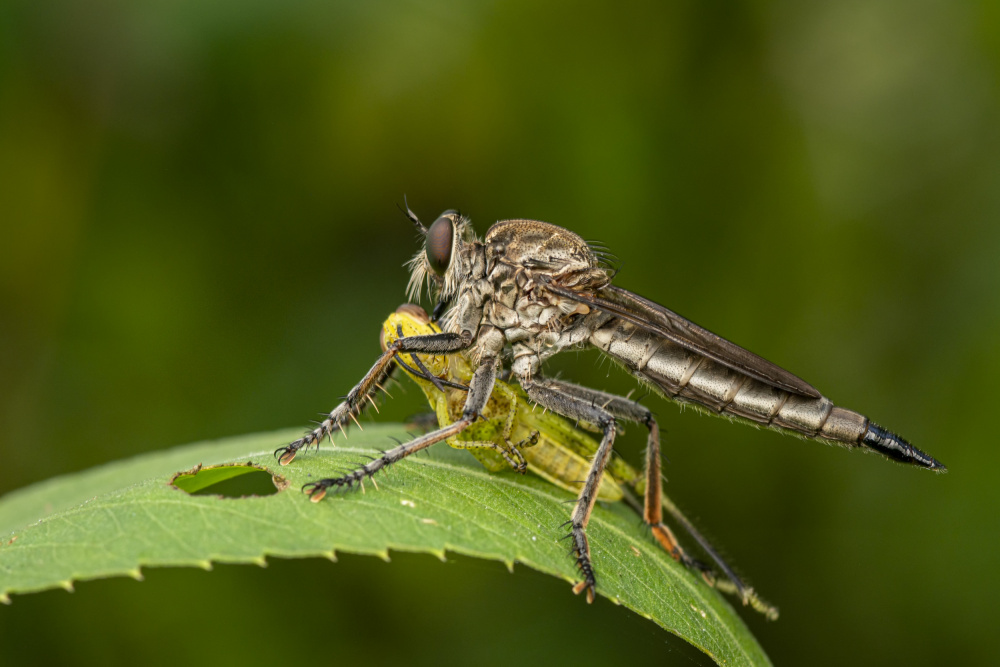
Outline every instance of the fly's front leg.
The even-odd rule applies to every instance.
[[[587,537],[585,531],[596,500],[603,473],[611,454],[616,433],[616,421],[613,415],[602,406],[564,391],[560,386],[544,380],[535,381],[525,377],[520,377],[521,385],[530,399],[554,412],[571,418],[584,420],[599,427],[603,433],[603,437],[595,455],[585,482],[580,492],[570,520],[571,530],[568,536],[572,541],[572,548],[583,580],[572,588],[578,594],[586,590],[588,603],[594,602],[596,583]]]
[[[333,433],[344,429],[349,419],[355,420],[365,407],[365,400],[374,405],[373,396],[382,386],[392,369],[392,362],[397,355],[404,352],[446,353],[460,351],[469,347],[472,342],[472,335],[466,332],[462,334],[444,333],[400,338],[391,343],[364,377],[348,394],[343,402],[333,409],[318,426],[301,438],[275,451],[275,455],[281,465],[286,465],[292,461],[301,449],[314,444],[317,448],[324,437],[330,437],[331,441]]]
[[[496,372],[496,357],[484,355],[470,383],[469,390],[462,417],[451,424],[387,451],[377,458],[349,473],[337,478],[327,478],[303,485],[303,491],[309,494],[311,500],[316,503],[323,498],[330,487],[353,488],[355,484],[362,486],[365,477],[369,478],[387,466],[443,440],[458,434],[478,418],[486,404],[492,390]],[[415,340],[419,338],[434,338],[434,336],[425,336],[399,340]],[[412,351],[442,351],[441,350],[414,350]]]
[[[337,478],[327,478],[305,484],[301,489],[309,495],[312,502],[319,502],[326,494],[328,489],[332,487],[343,488],[352,488],[356,483],[363,487],[363,481],[365,477],[371,478],[375,473],[396,462],[458,433],[469,425],[473,420],[463,418],[448,426],[419,437],[385,452],[365,465],[344,476]]]

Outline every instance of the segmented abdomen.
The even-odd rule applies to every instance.
[[[696,404],[721,415],[744,419],[767,426],[792,431],[807,437],[827,439],[855,446],[860,445],[869,421],[861,414],[836,406],[826,397],[812,398],[792,394],[751,378],[626,322],[613,320],[592,334],[591,342],[640,378],[648,381],[674,400]]]

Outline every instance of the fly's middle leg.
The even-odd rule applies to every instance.
[[[544,380],[533,380],[521,376],[521,385],[530,399],[554,412],[571,418],[584,420],[601,428],[603,437],[595,455],[585,482],[580,492],[569,523],[571,527],[569,537],[572,541],[572,548],[583,580],[572,588],[576,594],[586,591],[588,603],[594,602],[596,583],[587,537],[585,531],[597,497],[603,473],[611,454],[616,433],[616,420],[608,410],[588,400],[563,391],[560,386]]]
[[[663,548],[676,560],[687,566],[700,570],[706,570],[705,566],[691,557],[685,552],[668,526],[664,523],[662,510],[663,502],[659,427],[651,411],[641,404],[627,398],[562,381],[548,380],[547,385],[601,407],[617,418],[643,424],[648,430],[648,435],[645,462],[645,489],[642,513],[644,522],[649,525],[654,536]]]

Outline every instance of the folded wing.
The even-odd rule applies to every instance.
[[[601,289],[595,294],[586,294],[546,281],[546,288],[563,297],[570,298],[629,322],[643,330],[666,339],[684,348],[763,383],[799,396],[819,399],[822,395],[812,386],[800,378],[771,362],[705,329],[665,307],[619,287],[609,285]]]

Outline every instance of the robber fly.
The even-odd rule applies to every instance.
[[[712,413],[824,441],[876,451],[896,461],[944,472],[944,465],[859,413],[835,405],[809,384],[784,369],[704,329],[664,307],[612,284],[615,272],[605,259],[603,250],[562,227],[533,220],[505,220],[493,225],[482,240],[476,237],[469,220],[453,210],[442,213],[428,229],[408,208],[406,213],[424,239],[424,246],[410,262],[409,298],[415,301],[426,284],[438,304],[434,313],[443,313],[441,333],[401,337],[392,342],[367,374],[314,430],[275,452],[282,465],[290,462],[298,451],[344,428],[371,401],[401,353],[467,354],[475,366],[460,417],[449,424],[392,449],[347,475],[319,480],[302,487],[314,502],[322,499],[330,487],[349,488],[396,461],[457,434],[481,418],[503,363],[531,401],[562,416],[595,425],[603,435],[571,514],[569,535],[582,580],[572,588],[593,601],[597,585],[585,530],[614,444],[619,420],[638,422],[648,429],[646,461],[650,479],[660,479],[659,427],[650,409],[634,401],[541,375],[542,362],[563,350],[595,347],[669,399],[698,406]],[[643,515],[657,539],[679,561],[682,553],[666,526],[656,519],[661,502],[659,484],[649,484],[645,490]]]
[[[560,416],[534,408],[521,389],[498,378],[479,420],[446,441],[453,448],[469,450],[487,470],[494,473],[509,469],[523,473],[526,469],[553,484],[575,494],[580,492],[591,461],[598,448],[598,442]],[[445,427],[461,417],[466,393],[475,368],[468,354],[436,355],[411,353],[398,356],[394,362],[422,389],[432,409],[438,426]],[[661,505],[699,544],[726,576],[720,580],[709,567],[689,556],[671,536],[667,546],[677,544],[679,559],[687,566],[698,571],[709,585],[734,595],[771,620],[777,619],[779,610],[760,599],[752,588],[748,587],[668,497],[663,493]],[[642,495],[651,481],[618,456],[609,461],[597,492],[598,500],[606,502],[624,502],[642,514],[644,509],[632,491]],[[383,350],[398,338],[441,333],[440,329],[420,306],[404,303],[383,324],[380,339]],[[661,523],[658,513],[653,520]]]

